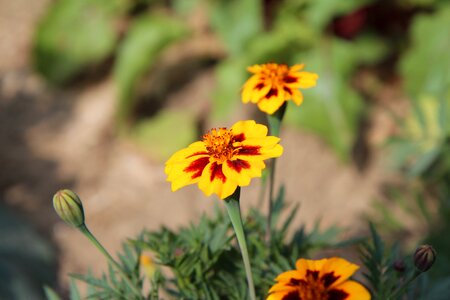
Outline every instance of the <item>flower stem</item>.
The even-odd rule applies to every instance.
[[[121,267],[112,257],[90,231],[85,224],[80,225],[78,228],[92,243],[107,259],[109,263],[113,266],[136,296],[138,296],[138,299],[143,299],[141,293],[131,281],[130,279]]]
[[[241,252],[243,260],[248,284],[250,299],[255,300],[256,298],[255,290],[252,275],[251,269],[245,236],[242,219],[241,217],[239,201],[240,197],[240,187],[237,187],[236,191],[230,196],[225,199],[225,205],[236,235]]]
[[[270,170],[269,189],[269,199],[268,216],[266,234],[266,238],[269,245],[271,240],[272,226],[272,217],[274,198],[274,189],[275,173],[276,159],[272,159]],[[271,136],[279,136],[280,132],[281,124],[286,111],[287,101],[272,115],[267,115],[270,131]]]
[[[404,292],[411,282],[412,282],[423,272],[416,270],[412,276],[397,289],[388,297],[388,300],[395,300],[397,296],[401,295]]]

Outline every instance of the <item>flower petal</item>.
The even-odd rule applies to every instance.
[[[267,126],[260,124],[255,124],[257,123],[253,120],[246,120],[244,121],[240,121],[234,124],[231,128],[232,132],[235,137],[239,136],[238,141],[241,142],[247,139],[257,137],[264,137],[268,134],[268,130]]]
[[[296,263],[296,269],[305,277],[308,272],[320,272],[323,266],[328,260],[328,259],[313,260],[303,259],[299,259]]]
[[[227,178],[233,178],[233,180],[237,182],[237,185],[242,186],[248,186],[250,182],[252,177],[261,177],[261,172],[265,167],[265,163],[261,160],[250,161],[238,159],[230,160],[223,164],[223,172]]]
[[[282,273],[277,276],[275,280],[279,282],[284,282],[284,283],[288,282],[292,282],[292,280],[294,280],[298,281],[303,280],[307,277],[305,277],[306,272],[304,272],[301,270],[291,270]]]
[[[303,100],[303,94],[298,90],[294,90],[292,95],[292,99],[294,103],[298,106],[300,106],[302,104]]]
[[[348,279],[359,267],[342,258],[334,257],[336,258],[331,258],[326,261],[323,265],[320,271],[320,277],[323,282],[324,280],[325,287],[329,287],[331,288],[336,286]]]
[[[192,144],[187,148],[181,150],[172,155],[166,163],[165,172],[167,175],[167,181],[172,182],[171,188],[173,192],[184,186],[198,182],[205,166],[209,163],[209,156],[207,153],[203,142],[198,142]]]
[[[302,300],[297,290],[293,289],[287,289],[282,291],[271,293],[267,298],[267,300]]]
[[[349,280],[332,289],[328,291],[329,300],[370,300],[371,296],[368,290],[364,286],[357,282]],[[346,294],[345,298],[343,296]]]
[[[231,195],[235,191],[237,187],[237,183],[232,177],[228,178],[223,172],[223,165],[216,162],[212,162],[206,166],[198,183],[199,188],[208,196],[214,193],[218,195],[221,199],[223,199]]]
[[[316,84],[316,82],[319,77],[317,74],[308,72],[300,72],[299,75],[300,75],[299,88],[303,88],[304,89],[314,87]]]
[[[280,108],[283,104],[285,100],[284,98],[284,94],[282,91],[277,94],[277,96],[273,96],[269,98],[265,97],[261,98],[261,99],[257,104],[260,110],[268,114],[272,114]]]

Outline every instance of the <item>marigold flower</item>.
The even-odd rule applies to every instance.
[[[254,65],[246,69],[254,75],[247,80],[243,87],[242,94],[242,99],[243,103],[253,102],[257,104],[260,110],[268,114],[272,114],[280,108],[284,102],[292,99],[296,105],[300,105],[303,101],[303,96],[299,89],[304,89],[314,87],[318,78],[318,74],[302,71],[304,64],[297,64],[290,67],[285,64],[268,63],[260,65]]]
[[[208,196],[215,192],[222,200],[229,196],[236,190],[237,186],[248,186],[252,177],[261,177],[261,171],[266,167],[263,160],[280,156],[284,150],[278,143],[280,139],[274,136],[267,136],[268,130],[266,126],[259,124],[252,120],[236,122],[230,129],[223,128],[213,129],[204,135],[202,141],[194,142],[186,148],[175,153],[166,163],[165,172],[168,176],[167,181],[172,182],[172,192],[190,184],[198,183],[199,188]]]
[[[277,283],[271,287],[267,300],[371,300],[370,294],[365,287],[358,283],[347,279],[360,267],[351,263],[344,259],[335,257],[335,258],[316,260],[299,259],[296,263],[296,270],[287,271],[279,275],[276,279]]]

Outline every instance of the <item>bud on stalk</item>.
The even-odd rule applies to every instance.
[[[53,205],[56,212],[63,221],[70,225],[74,227],[79,227],[84,224],[84,213],[82,203],[80,199],[77,194],[70,190],[65,189],[63,190],[58,190],[53,197]]]
[[[434,264],[436,257],[436,252],[431,245],[420,245],[416,250],[414,254],[414,263],[417,269],[421,271],[421,272],[425,272],[430,269],[433,264]]]

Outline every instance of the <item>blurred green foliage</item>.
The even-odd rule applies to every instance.
[[[54,286],[56,285],[56,276],[57,270],[55,250],[49,242],[39,235],[31,225],[8,209],[4,204],[0,203],[0,299],[44,299],[44,294],[42,288],[43,284]]]
[[[126,10],[128,5],[126,0],[114,0],[110,1],[94,0],[67,0],[65,1],[56,1],[42,20],[36,33],[34,49],[34,62],[36,69],[40,72],[50,81],[57,84],[64,84],[86,69],[99,64],[114,52],[118,41],[117,33],[113,22]]]
[[[305,92],[305,101],[302,106],[289,109],[286,117],[287,122],[318,134],[333,148],[342,159],[348,160],[358,135],[360,121],[369,109],[361,91],[350,84],[362,66],[378,67],[397,56],[400,75],[404,78],[406,91],[415,102],[432,97],[441,102],[448,102],[448,73],[449,57],[445,54],[449,41],[446,31],[438,29],[448,27],[449,4],[444,1],[416,0],[376,1],[372,0],[333,1],[327,0],[288,0],[277,2],[252,0],[142,1],[121,0],[109,1],[84,1],[66,0],[56,1],[42,21],[36,33],[34,57],[37,69],[54,83],[68,83],[93,66],[97,66],[110,57],[114,57],[114,71],[118,92],[118,122],[120,131],[132,137],[138,136],[137,142],[152,138],[149,125],[144,127],[140,123],[151,124],[148,120],[166,108],[163,103],[153,104],[153,111],[146,115],[136,114],[137,107],[145,101],[144,105],[151,106],[155,99],[141,99],[136,91],[169,47],[199,33],[185,21],[200,10],[207,12],[207,26],[222,42],[227,55],[215,64],[216,83],[209,119],[213,124],[226,122],[239,106],[239,91],[249,74],[245,70],[249,65],[271,61],[293,64],[304,62],[307,70],[320,74],[318,86]],[[185,139],[180,139],[180,143],[165,140],[153,145],[164,158],[178,148],[185,146]],[[190,136],[198,136],[195,119],[202,117],[188,111]],[[175,130],[155,120],[152,126],[171,135],[177,135]],[[396,64],[387,66],[394,73]]]

